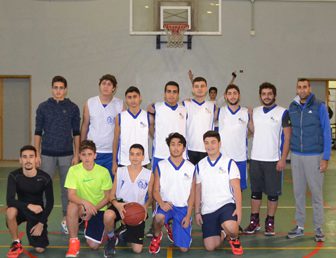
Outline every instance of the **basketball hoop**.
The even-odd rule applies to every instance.
[[[167,36],[167,47],[170,48],[182,48],[183,46],[184,37],[184,33],[188,28],[189,30],[189,25],[186,23],[168,23],[163,25],[164,29]]]

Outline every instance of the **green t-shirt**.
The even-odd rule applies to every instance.
[[[104,191],[112,189],[112,182],[111,177],[107,169],[97,164],[96,163],[91,171],[87,171],[80,162],[79,164],[72,166],[68,171],[64,187],[70,189],[75,189],[77,196],[92,203],[92,204],[97,205],[104,197]],[[106,205],[105,207],[104,207],[99,210],[103,211],[107,209]]]

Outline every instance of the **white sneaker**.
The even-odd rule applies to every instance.
[[[69,233],[66,222],[65,220],[62,220],[61,225],[61,230],[64,234],[68,235]]]

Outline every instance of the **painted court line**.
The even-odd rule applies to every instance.
[[[313,250],[313,251],[318,248],[320,250],[336,250],[336,246],[311,246],[283,247],[273,247],[263,246],[265,247],[259,246],[261,247],[243,247],[244,250]],[[66,245],[61,245],[59,246],[48,246],[48,249],[65,249],[65,250],[69,247]],[[175,247],[161,247],[161,250],[171,250],[171,252],[174,250],[179,250],[179,248]],[[203,246],[196,246],[194,247],[190,247],[190,250],[205,250]],[[117,250],[129,250],[132,248],[130,247],[116,247]],[[220,247],[222,248],[218,248],[218,250],[231,250],[231,247]],[[8,245],[0,245],[0,249],[3,248],[8,248]],[[86,246],[84,246],[80,248],[83,249],[90,249],[90,247]],[[31,248],[31,246],[29,246],[25,245],[24,248]]]

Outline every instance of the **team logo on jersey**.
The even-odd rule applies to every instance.
[[[276,120],[273,116],[269,119],[273,120],[271,121],[277,123],[278,122],[277,118]]]
[[[190,176],[186,173],[184,173],[184,178],[186,179],[190,179]]]
[[[140,121],[140,126],[143,128],[148,126],[144,123],[145,122]]]
[[[138,188],[143,189],[147,189],[148,185],[148,181],[147,181],[143,179],[142,179],[140,180],[139,180],[137,184],[138,186]]]
[[[180,118],[183,119],[186,117],[181,113],[179,113]]]
[[[114,119],[115,121],[114,117],[110,116],[108,116],[106,121],[107,121],[108,124],[114,124]]]
[[[245,124],[247,122],[245,121],[240,117],[239,116],[238,120],[240,123]]]
[[[311,110],[309,110],[308,113],[311,114],[314,112]]]
[[[63,112],[64,114],[68,112],[64,109]]]
[[[205,110],[210,114],[211,114],[211,112],[206,106]]]
[[[224,169],[221,167],[219,167],[218,173],[223,174],[225,173],[225,169]]]

